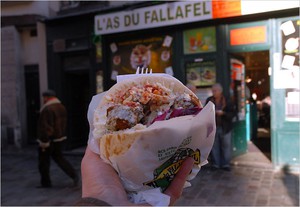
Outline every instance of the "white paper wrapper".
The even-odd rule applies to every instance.
[[[155,122],[147,128],[140,131],[130,149],[123,154],[111,157],[108,161],[101,153],[99,149],[99,140],[94,139],[93,134],[93,113],[104,94],[100,94],[93,97],[89,107],[88,116],[90,127],[89,139],[88,144],[91,150],[100,155],[106,162],[110,163],[119,174],[125,188],[129,193],[130,197],[134,203],[141,203],[146,202],[154,206],[169,205],[169,198],[159,190],[152,190],[161,186],[167,185],[178,171],[181,163],[186,156],[192,156],[196,161],[191,174],[189,175],[188,180],[192,180],[200,170],[201,166],[207,163],[207,158],[211,150],[213,144],[216,129],[215,124],[215,113],[214,104],[210,102],[202,109],[200,113],[195,116],[190,115],[174,118],[168,120]]]

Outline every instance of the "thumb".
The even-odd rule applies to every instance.
[[[184,161],[180,169],[171,183],[164,193],[170,196],[170,205],[173,205],[177,199],[179,199],[182,193],[184,185],[186,181],[187,177],[190,173],[193,167],[194,163],[194,159],[190,157],[187,157]]]

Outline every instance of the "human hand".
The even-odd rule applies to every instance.
[[[46,148],[50,147],[50,142],[43,142],[39,140],[37,140],[40,148],[43,150],[41,151],[45,151]]]
[[[133,204],[128,201],[127,195],[125,190],[117,173],[113,168],[113,167],[103,161],[97,154],[93,152],[87,147],[85,154],[82,160],[81,166],[82,180],[82,198],[89,197],[98,199],[106,202],[114,206],[120,205],[129,206]],[[188,157],[183,163],[179,171],[170,185],[165,191],[164,193],[170,196],[170,205],[174,204],[176,200],[180,198],[187,177],[192,169],[194,161],[193,158]]]

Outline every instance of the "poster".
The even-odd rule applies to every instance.
[[[186,65],[186,73],[187,83],[193,84],[194,85],[198,87],[205,86],[209,86],[213,85],[216,81],[216,64],[215,60],[203,60],[205,61],[197,62],[187,62]]]
[[[184,54],[204,53],[205,52],[215,52],[216,50],[216,31],[215,27],[205,27],[207,28],[202,28],[187,30],[183,32],[183,36]]]
[[[112,59],[111,61],[112,69],[112,74],[111,78],[114,80],[117,75],[128,74],[135,73],[138,67],[143,68],[147,68],[152,69],[152,73],[172,73],[172,49],[173,37],[168,35],[166,36],[158,36],[149,38],[141,39],[128,40],[117,42],[117,41],[110,44],[111,55]]]
[[[273,81],[275,89],[291,89],[300,88],[300,72],[299,47],[300,43],[299,32],[300,20],[299,19],[295,20],[289,20],[284,22],[280,25],[281,35],[281,53],[273,53],[274,70],[273,68],[274,76],[274,81]]]
[[[299,46],[300,42],[299,33],[300,20],[296,20],[292,21],[291,20],[285,22],[281,24],[280,29],[281,29],[282,47],[282,62],[281,66],[283,70],[295,70],[299,71],[300,70],[299,51]]]

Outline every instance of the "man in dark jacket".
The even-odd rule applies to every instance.
[[[216,126],[216,132],[215,139],[213,147],[211,151],[212,165],[215,168],[222,168],[228,171],[230,170],[231,150],[232,150],[231,143],[231,133],[233,126],[232,120],[235,115],[236,117],[236,112],[234,106],[230,100],[225,98],[222,92],[223,90],[222,86],[217,83],[212,86],[212,90],[213,96],[207,98],[206,103],[210,101],[215,104]]]
[[[79,181],[78,175],[70,163],[63,157],[62,152],[62,142],[67,138],[66,135],[67,113],[64,106],[55,95],[55,91],[50,90],[43,92],[43,101],[44,103],[40,111],[40,114],[38,122],[38,130],[39,156],[39,170],[41,177],[41,187],[47,188],[52,186],[49,172],[50,170],[50,158],[51,156],[58,165],[67,175],[73,179],[74,185],[77,185]]]

